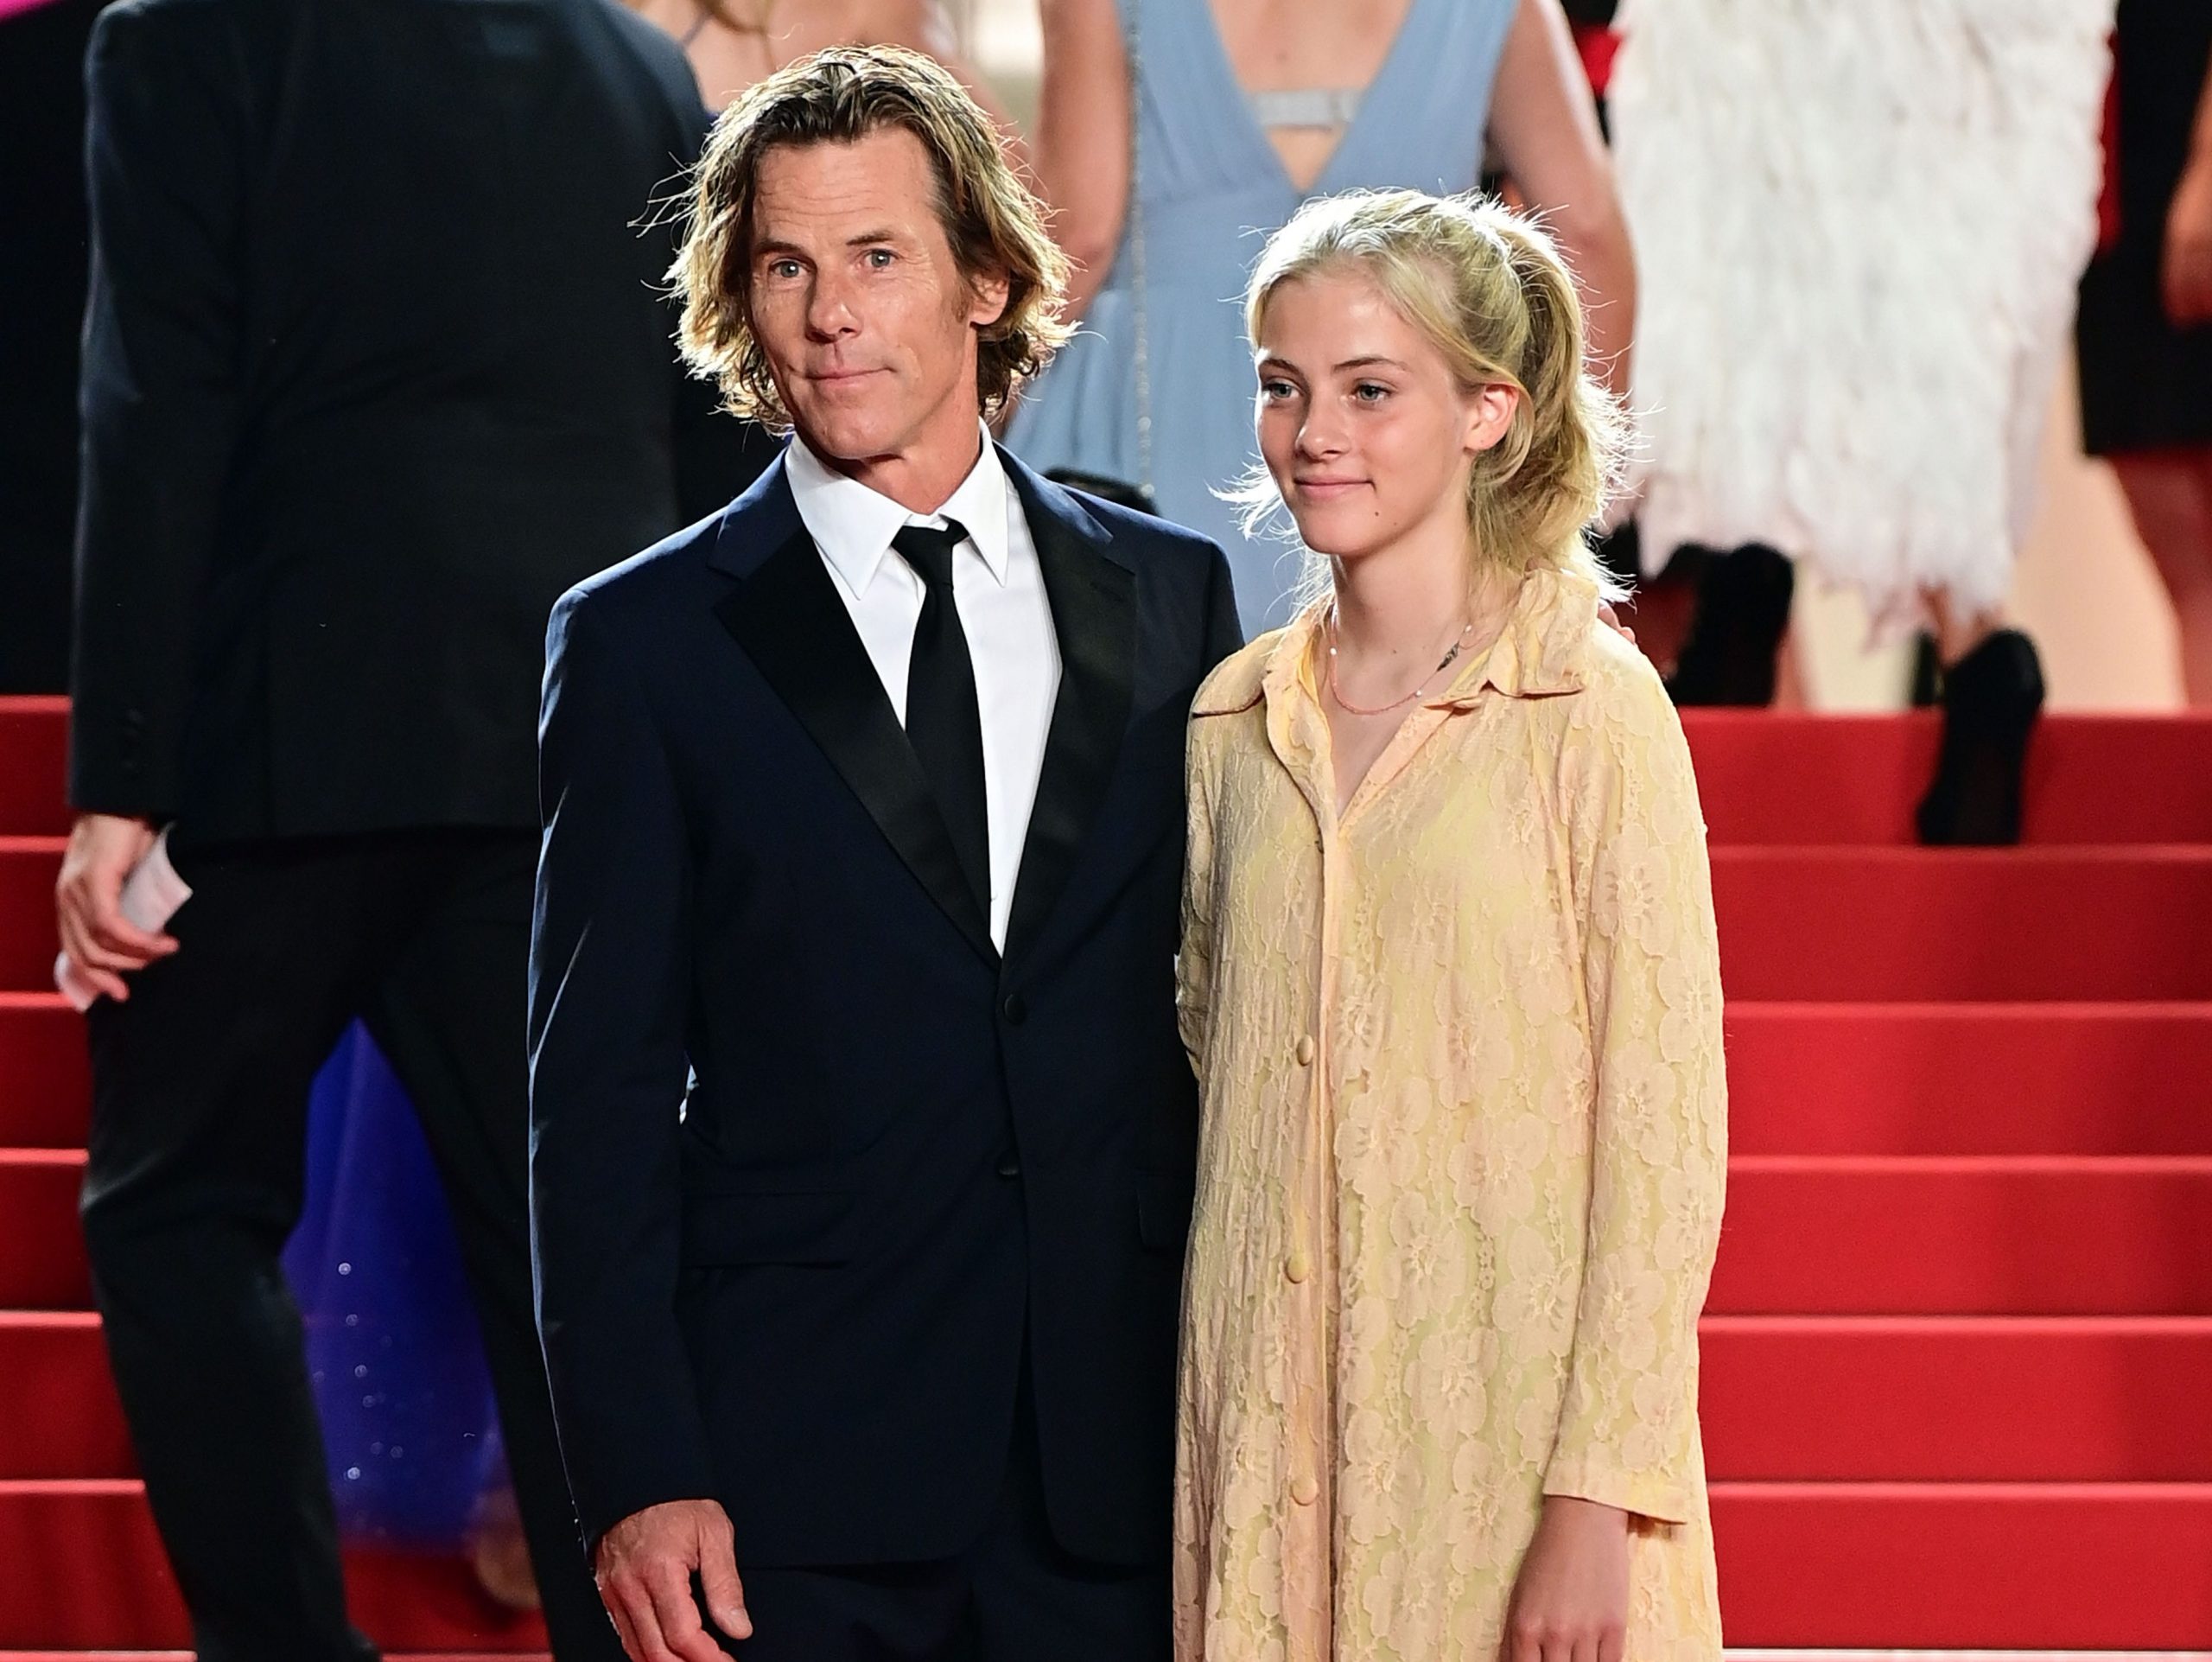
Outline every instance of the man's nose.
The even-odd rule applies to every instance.
[[[849,288],[841,276],[832,271],[818,274],[808,296],[807,322],[810,332],[818,338],[826,340],[853,332],[858,324],[851,309]]]

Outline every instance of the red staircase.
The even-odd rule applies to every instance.
[[[2212,719],[2057,718],[2045,723],[2031,775],[2031,845],[2017,851],[1924,851],[1910,847],[1910,811],[1936,744],[1929,720],[1694,713],[1688,721],[1711,829],[1727,990],[1733,1149],[1729,1211],[1707,1321],[1703,1414],[1729,1642],[1744,1649],[2212,1649]],[[189,1642],[139,1491],[102,1356],[74,1222],[86,1094],[80,1032],[46,984],[54,950],[50,891],[60,850],[62,705],[0,699],[0,1662],[130,1653]],[[376,1555],[350,1562],[358,1620],[393,1651],[512,1652],[543,1646],[537,1627],[498,1616],[452,1563]]]
[[[1688,718],[1711,834],[1728,1006],[1732,1153],[1728,1210],[1704,1331],[1703,1417],[1728,1642],[1736,1648],[2212,1649],[2212,720],[2057,717],[2044,724],[2029,773],[2029,845],[2015,851],[1926,851],[1910,846],[1910,809],[1931,767],[1937,729],[1929,718],[1802,718],[1712,711]]]
[[[144,1662],[188,1656],[189,1626],[152,1525],[105,1364],[75,1215],[89,1095],[80,1022],[50,989],[55,946],[51,891],[67,827],[63,793],[66,704],[60,700],[0,697],[0,1662]],[[400,1662],[512,1662],[545,1647],[542,1623],[514,1617],[486,1600],[459,1562],[391,1552],[351,1552],[347,1568],[355,1620]]]

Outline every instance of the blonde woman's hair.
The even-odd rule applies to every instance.
[[[1621,598],[1623,589],[1595,560],[1586,538],[1618,479],[1626,428],[1617,402],[1585,366],[1583,314],[1572,274],[1553,240],[1535,221],[1477,192],[1447,198],[1398,189],[1354,191],[1308,201],[1265,246],[1247,289],[1247,327],[1256,349],[1273,296],[1284,283],[1330,270],[1355,269],[1372,279],[1398,311],[1438,349],[1461,387],[1507,384],[1521,392],[1505,436],[1475,458],[1465,504],[1479,566],[1521,573],[1540,566],[1570,570],[1592,579],[1608,598]],[[1283,508],[1281,494],[1263,467],[1233,493],[1250,533]],[[1326,589],[1326,563],[1309,573],[1309,587]]]
[[[978,378],[980,414],[1002,406],[1020,381],[1039,373],[1071,332],[1060,317],[1070,265],[1046,230],[1046,209],[1012,169],[990,118],[951,74],[927,55],[892,46],[831,48],[794,62],[753,86],[719,118],[692,175],[685,239],[669,274],[684,304],[678,339],[686,360],[698,374],[718,381],[728,409],[780,430],[791,423],[748,311],[754,205],[762,160],[778,147],[855,142],[875,131],[903,129],[922,143],[936,180],[936,211],[963,278],[972,284],[1002,276],[1009,285],[1006,308],[997,321],[980,330]]]

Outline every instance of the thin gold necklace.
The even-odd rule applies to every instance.
[[[1336,611],[1332,606],[1327,617],[1327,684],[1332,697],[1346,712],[1366,717],[1388,713],[1419,698],[1434,679],[1452,665],[1463,651],[1475,625],[1471,617],[1454,642],[1428,676],[1411,691],[1383,705],[1366,709],[1352,704],[1342,693],[1338,679],[1338,633]]]

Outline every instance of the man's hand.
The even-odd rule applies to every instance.
[[[128,922],[118,909],[124,881],[156,841],[156,829],[143,819],[98,813],[78,815],[70,835],[56,887],[57,922],[62,950],[99,991],[121,1003],[130,995],[123,975],[175,952],[180,944],[167,933],[149,933]]]
[[[1629,1513],[1573,1496],[1547,1497],[1535,1534],[1520,1570],[1509,1609],[1503,1662],[1622,1662],[1629,1605]]]
[[[699,1574],[707,1607],[717,1626],[734,1640],[749,1638],[753,1632],[734,1558],[732,1527],[721,1506],[710,1500],[693,1500],[654,1505],[620,1520],[603,1536],[596,1557],[597,1585],[632,1662],[725,1662],[725,1652],[706,1631],[690,1582],[694,1571]]]

